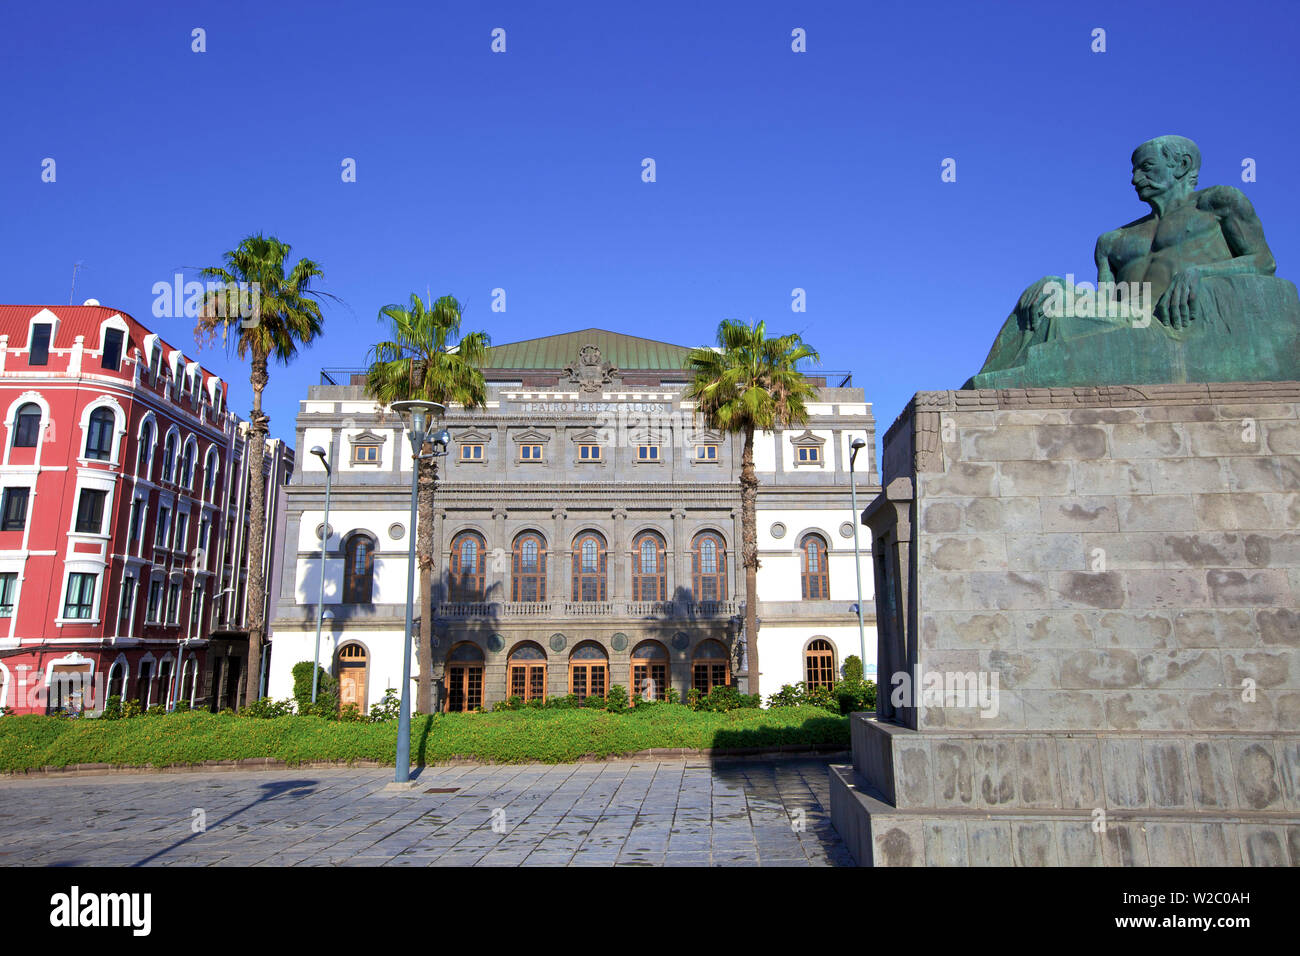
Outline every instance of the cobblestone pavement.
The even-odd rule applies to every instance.
[[[850,856],[830,824],[826,759],[762,761],[652,760],[577,764],[425,768],[412,792],[384,791],[392,770],[330,769],[52,777],[0,780],[0,865],[233,865],[287,866],[568,865],[801,866],[852,865]],[[207,828],[194,833],[196,820]]]

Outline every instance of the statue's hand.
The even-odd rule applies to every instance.
[[[1059,283],[1063,281],[1059,277],[1049,276],[1032,283],[1022,294],[1017,304],[1015,312],[1020,328],[1031,332],[1037,330],[1039,322],[1044,315],[1043,301],[1048,295],[1048,287],[1054,283]]]
[[[1197,267],[1191,267],[1177,274],[1161,298],[1157,306],[1156,313],[1161,322],[1174,329],[1187,328],[1200,312],[1197,296],[1200,290],[1201,272]]]

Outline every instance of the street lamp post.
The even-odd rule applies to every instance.
[[[410,746],[410,683],[414,609],[416,549],[415,544],[416,526],[418,519],[418,478],[423,444],[428,441],[441,448],[444,455],[451,438],[445,429],[435,435],[433,431],[437,416],[445,412],[445,406],[439,403],[419,400],[394,401],[391,408],[404,417],[409,416],[408,435],[412,450],[412,468],[410,514],[408,529],[408,566],[403,665],[394,784],[409,785]],[[432,621],[421,622],[423,627],[432,627]],[[420,666],[429,667],[432,663],[425,659]],[[436,448],[431,454],[436,457],[439,453]]]
[[[852,520],[855,561],[855,568],[858,600],[856,605],[860,643],[861,660],[865,675],[866,645],[864,621],[858,524],[859,518],[856,502],[855,461],[856,455],[867,444],[860,436],[851,441],[850,470]]]
[[[326,559],[327,546],[330,535],[329,518],[332,473],[325,449],[318,445],[310,448],[310,453],[320,459],[326,475],[324,517],[321,535],[320,581],[316,619],[315,650],[311,700],[314,705],[317,700],[321,633],[323,614],[323,604],[325,585]]]

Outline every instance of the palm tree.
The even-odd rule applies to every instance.
[[[427,308],[418,295],[412,293],[408,306],[388,305],[380,310],[379,319],[389,324],[390,339],[376,344],[371,351],[367,380],[367,392],[385,407],[399,400],[425,400],[447,406],[454,402],[468,409],[482,407],[486,401],[486,387],[481,369],[486,362],[490,340],[486,332],[461,333],[462,305],[452,295],[442,296]],[[427,714],[432,711],[432,663],[434,542],[433,537],[434,501],[438,468],[429,443],[424,443],[418,465],[418,530],[416,546],[421,574],[421,618],[416,712]]]
[[[224,265],[199,270],[201,278],[222,280],[226,288],[216,290],[210,283],[195,332],[199,342],[220,340],[228,348],[233,346],[240,359],[250,359],[250,384],[254,395],[248,434],[250,486],[247,586],[247,611],[249,642],[245,702],[260,698],[261,651],[265,626],[265,590],[266,482],[263,477],[265,443],[270,419],[262,410],[262,394],[268,383],[268,363],[272,357],[286,366],[296,355],[300,345],[310,344],[321,331],[322,321],[319,299],[336,297],[311,289],[312,280],[324,278],[319,264],[301,257],[286,276],[285,263],[292,247],[273,237],[258,234],[245,237],[236,248],[223,254]],[[251,295],[252,313],[249,317],[247,295]],[[252,291],[241,296],[239,286]]]
[[[695,348],[688,354],[684,365],[695,376],[684,394],[696,403],[697,413],[709,429],[744,435],[740,475],[743,565],[745,570],[745,609],[744,622],[749,693],[758,693],[759,675],[756,575],[759,566],[756,529],[756,504],[759,482],[754,465],[754,431],[769,431],[807,422],[807,403],[815,398],[816,390],[795,366],[801,360],[821,361],[818,353],[795,333],[768,339],[763,321],[751,326],[735,320],[723,320],[717,330],[717,347]]]

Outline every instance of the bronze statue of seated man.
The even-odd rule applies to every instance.
[[[1075,282],[1072,276],[1042,278],[1026,289],[996,339],[983,368],[964,387],[981,388],[1300,379],[1300,300],[1292,283],[1274,277],[1275,263],[1252,205],[1242,191],[1226,185],[1197,189],[1201,157],[1195,142],[1180,136],[1162,136],[1142,144],[1132,153],[1132,185],[1152,210],[1148,215],[1099,237],[1096,246],[1097,284]]]

